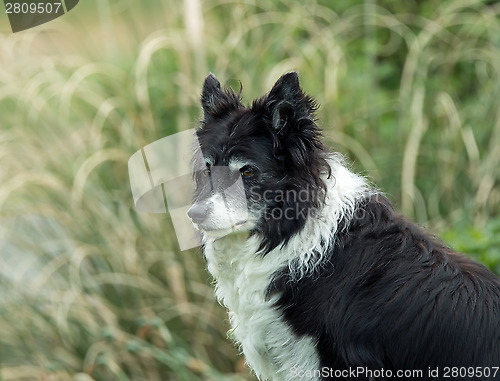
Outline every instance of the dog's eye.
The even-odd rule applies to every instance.
[[[243,168],[241,171],[242,176],[247,177],[247,178],[252,176],[256,173],[255,172],[252,168],[248,167],[247,168]]]
[[[207,165],[206,169],[205,169],[201,172],[206,176],[210,176],[211,172],[211,170],[209,166]]]

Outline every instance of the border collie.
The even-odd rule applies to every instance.
[[[351,172],[339,154],[331,152],[323,145],[315,117],[318,104],[301,90],[297,73],[284,74],[268,93],[248,106],[243,105],[239,94],[230,89],[222,89],[218,80],[211,74],[205,79],[201,100],[205,118],[196,132],[202,157],[195,172],[196,194],[188,214],[196,228],[202,232],[208,269],[215,279],[217,298],[228,308],[231,327],[230,334],[238,343],[249,365],[260,380],[315,380],[338,379],[379,380],[396,378],[426,380],[471,379],[500,380],[500,280],[484,267],[453,251],[439,240],[395,212],[390,202],[364,178]],[[237,184],[236,191],[224,191]]]

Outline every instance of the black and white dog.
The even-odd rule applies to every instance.
[[[426,380],[473,379],[500,380],[500,280],[484,267],[453,251],[444,244],[395,212],[389,201],[363,178],[349,171],[339,154],[328,151],[323,144],[314,114],[318,106],[300,87],[297,73],[287,73],[280,78],[269,93],[246,107],[232,89],[223,89],[212,74],[205,79],[201,101],[205,117],[197,133],[203,163],[198,162],[196,197],[187,214],[204,236],[204,251],[209,270],[216,280],[216,295],[228,309],[234,337],[240,345],[248,363],[260,380],[307,380],[340,379],[379,380],[395,378]],[[240,191],[224,192],[237,183]]]

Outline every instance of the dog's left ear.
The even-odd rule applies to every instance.
[[[280,134],[284,133],[293,127],[297,128],[300,120],[305,118],[310,119],[314,119],[314,113],[317,108],[316,103],[313,99],[305,94],[300,87],[298,73],[296,72],[290,72],[280,77],[267,96],[267,106],[272,115],[273,124],[273,128]]]
[[[206,78],[204,82],[201,99],[201,104],[203,109],[205,122],[209,122],[230,112],[242,107],[239,96],[231,89],[222,89],[220,83],[214,75],[211,72]]]

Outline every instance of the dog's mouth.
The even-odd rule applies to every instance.
[[[233,224],[228,228],[223,228],[211,227],[203,226],[203,224],[199,223],[193,223],[198,230],[205,232],[214,232],[227,231],[231,231],[239,228],[246,224],[249,220],[244,220]]]
[[[247,224],[248,220],[243,220],[233,224],[229,227],[220,228],[211,226],[204,226],[200,223],[193,223],[194,227],[201,232],[208,236],[216,238],[221,238],[234,232],[236,232],[243,228],[245,224]]]
[[[245,221],[241,221],[234,224],[233,227],[238,228],[236,227],[240,227],[248,222],[248,220],[243,220]]]

